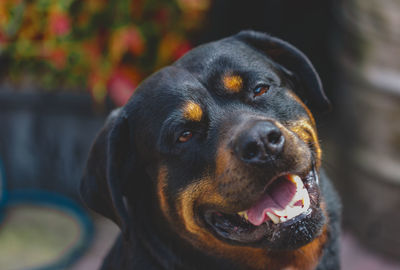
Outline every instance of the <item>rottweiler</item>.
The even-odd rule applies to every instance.
[[[95,140],[90,152],[80,189],[83,200],[91,209],[112,220],[120,227],[121,233],[103,263],[102,269],[207,269],[261,269],[278,270],[339,269],[338,243],[340,214],[340,201],[321,167],[321,150],[313,115],[329,109],[330,104],[323,90],[320,79],[309,59],[300,51],[288,43],[270,35],[253,31],[243,31],[235,35],[194,48],[170,66],[165,67],[143,81],[125,106],[112,112]]]

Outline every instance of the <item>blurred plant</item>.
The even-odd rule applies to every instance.
[[[17,83],[28,79],[37,85],[49,89],[59,88],[76,89],[88,89],[96,102],[101,103],[108,94],[117,105],[124,104],[142,79],[159,68],[177,59],[192,47],[188,35],[200,27],[211,0],[74,0],[0,0],[0,57],[2,73],[2,79]]]

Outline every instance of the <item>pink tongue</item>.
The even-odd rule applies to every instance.
[[[287,206],[294,196],[296,192],[296,185],[285,177],[281,177],[276,180],[268,187],[264,196],[249,209],[248,208],[247,212],[248,219],[253,225],[258,226],[260,225],[266,220],[270,218],[265,213],[274,211],[272,209],[278,210],[282,210]]]

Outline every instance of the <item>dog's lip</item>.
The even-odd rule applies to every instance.
[[[242,244],[249,244],[261,242],[266,239],[271,231],[283,231],[294,224],[299,223],[305,219],[310,219],[314,215],[313,211],[319,207],[319,198],[318,175],[314,166],[308,173],[304,173],[302,179],[304,186],[313,198],[310,201],[310,206],[306,211],[287,220],[276,224],[269,219],[258,226],[255,226],[242,217],[241,220],[237,219],[237,212],[246,211],[246,209],[241,209],[236,212],[222,212],[215,208],[210,208],[204,211],[203,214],[204,219],[207,225],[218,238],[232,242]],[[276,179],[287,174],[288,173],[283,173],[273,178]]]

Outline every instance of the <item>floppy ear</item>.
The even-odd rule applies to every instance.
[[[299,82],[301,89],[294,89],[308,106],[319,111],[326,111],[330,110],[330,102],[326,96],[319,76],[309,59],[299,50],[292,45],[280,39],[267,34],[253,31],[243,31],[234,36],[234,37],[252,47],[264,53],[275,62],[282,66],[282,70],[293,79]]]
[[[82,180],[80,186],[80,193],[81,197],[88,207],[100,214],[114,221],[120,228],[125,238],[129,239],[130,218],[125,204],[123,198],[124,182],[124,168],[128,158],[131,154],[129,140],[129,128],[126,115],[125,117],[121,109],[113,111],[108,118],[103,128],[97,136],[91,148]]]

